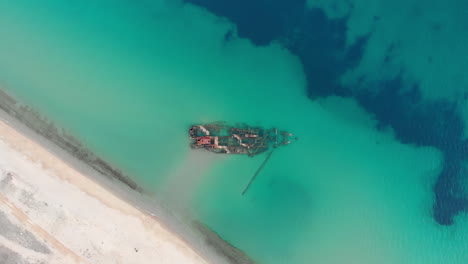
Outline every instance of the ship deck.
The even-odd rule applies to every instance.
[[[292,135],[285,132],[278,133],[278,129],[269,129],[269,130],[258,127],[250,127],[246,125],[230,126],[222,124],[207,124],[205,125],[195,125],[190,128],[189,133],[190,131],[191,147],[197,149],[202,148],[215,153],[236,154],[245,154],[252,156],[262,153],[268,150],[272,144],[275,147],[284,144],[288,144],[287,136]],[[280,135],[283,135],[283,141],[278,144]]]

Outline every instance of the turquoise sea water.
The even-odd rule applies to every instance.
[[[468,262],[468,219],[466,214],[459,214],[452,226],[441,226],[431,217],[435,196],[432,189],[443,167],[444,155],[438,148],[401,143],[392,127],[378,129],[375,115],[366,111],[352,98],[330,96],[312,100],[307,97],[308,81],[301,60],[278,42],[257,46],[248,39],[237,37],[234,24],[199,7],[175,1],[158,1],[92,0],[72,1],[46,0],[40,2],[23,0],[9,1],[0,0],[0,86],[39,111],[78,138],[98,154],[122,169],[176,212],[190,216],[206,224],[228,241],[261,263],[444,263],[455,264]],[[239,194],[265,157],[222,156],[188,150],[187,129],[191,124],[220,120],[281,128],[295,133],[300,139],[289,146],[277,150],[245,197]],[[354,76],[350,73],[344,81],[349,81]]]

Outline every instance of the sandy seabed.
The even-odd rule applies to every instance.
[[[208,263],[201,256],[176,234],[168,230],[157,218],[138,209],[128,203],[77,170],[64,161],[65,157],[58,157],[41,144],[36,143],[41,139],[32,132],[28,133],[17,129],[21,124],[9,117],[4,112],[0,112],[0,262],[4,264],[11,263],[167,263]]]

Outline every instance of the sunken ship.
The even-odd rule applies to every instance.
[[[201,125],[194,125],[190,127],[189,131],[191,143],[191,147],[195,149],[204,149],[215,153],[230,154],[244,154],[252,157],[266,151],[271,147],[275,148],[282,145],[286,145],[290,143],[290,139],[293,135],[285,131],[280,131],[276,128],[269,129],[265,129],[261,127],[252,127],[245,124],[240,124],[233,126],[228,125],[223,122],[218,122]]]

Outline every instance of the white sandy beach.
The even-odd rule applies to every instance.
[[[0,117],[0,263],[167,263],[208,263],[186,243],[186,242],[170,231],[156,218],[137,209],[80,172],[69,165],[36,141],[42,139],[23,129],[18,129],[19,124],[1,112]]]

